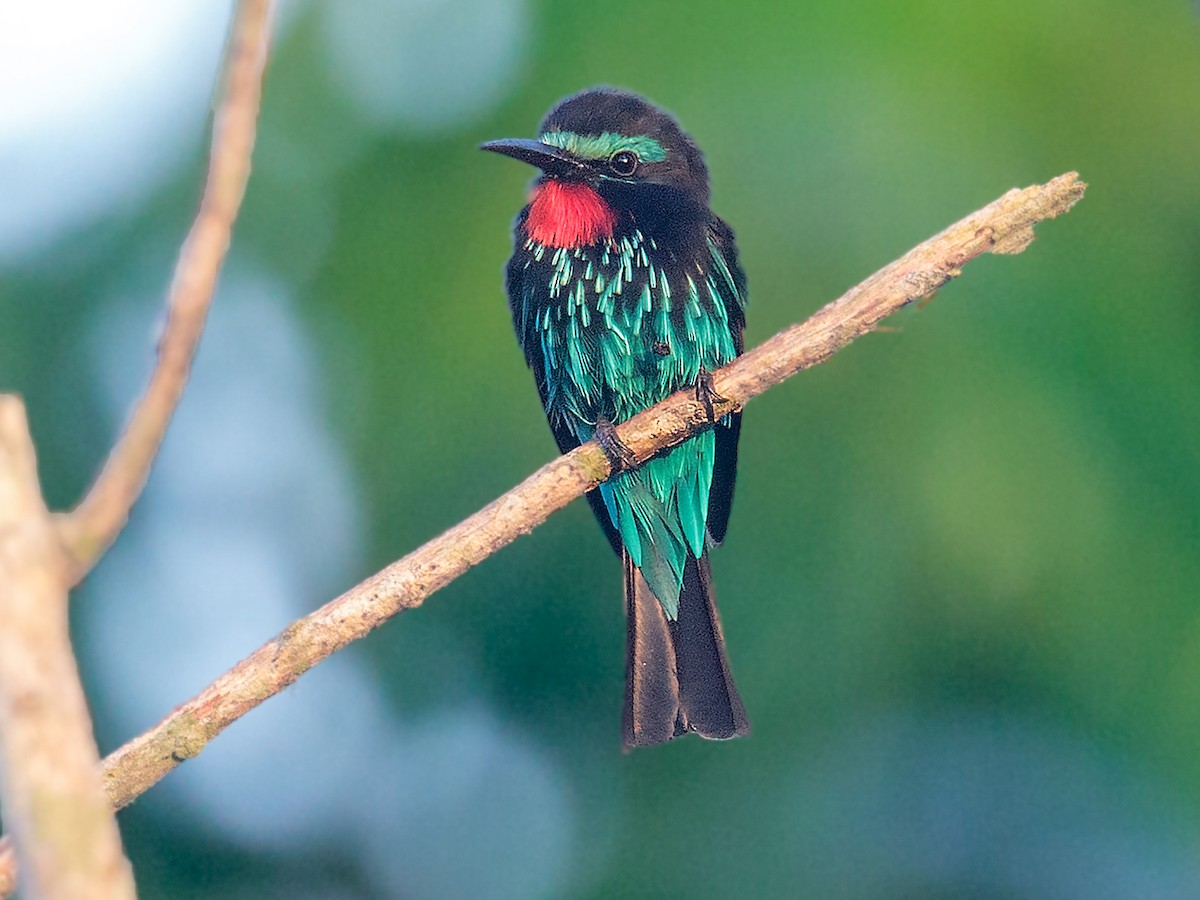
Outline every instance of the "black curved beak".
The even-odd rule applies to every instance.
[[[531,139],[501,139],[482,144],[479,149],[499,153],[523,161],[537,167],[549,175],[565,176],[585,170],[584,164],[563,149]]]

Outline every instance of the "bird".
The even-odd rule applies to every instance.
[[[598,86],[562,99],[547,113],[535,138],[491,140],[480,147],[531,164],[539,170],[514,224],[514,250],[504,271],[512,322],[560,453],[597,438],[618,473],[586,496],[623,568],[627,635],[623,743],[626,749],[660,744],[689,732],[711,740],[747,735],[750,725],[730,670],[711,577],[709,551],[725,538],[734,491],[741,411],[715,419],[712,427],[636,467],[627,467],[628,451],[616,436],[615,426],[680,389],[694,388],[712,411],[712,372],[742,354],[747,288],[731,228],[711,211],[708,171],[701,150],[670,114],[633,92]]]

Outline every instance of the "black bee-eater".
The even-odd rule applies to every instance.
[[[711,390],[710,373],[742,353],[746,291],[731,229],[709,209],[708,173],[700,150],[670,115],[633,93],[603,88],[584,91],[559,102],[545,117],[536,140],[507,138],[482,145],[541,169],[515,225],[515,249],[506,269],[506,285],[515,328],[561,453],[597,437],[618,466],[623,450],[612,427],[684,387]],[[622,722],[627,747],[653,745],[690,731],[715,740],[746,734],[750,727],[729,669],[711,582],[708,551],[725,537],[734,488],[740,412],[637,468],[620,472],[587,496],[594,513],[623,562],[627,626],[627,691]]]

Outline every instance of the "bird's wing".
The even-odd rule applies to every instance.
[[[745,307],[747,295],[745,275],[739,263],[733,232],[723,220],[714,215],[710,228],[710,248],[716,273],[714,280],[725,302],[729,325],[736,353],[741,355],[744,345]],[[730,414],[728,425],[718,425],[715,429],[716,440],[713,479],[709,497],[707,528],[711,542],[716,545],[724,541],[733,499],[742,412]]]

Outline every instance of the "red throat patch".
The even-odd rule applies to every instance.
[[[530,238],[548,247],[580,247],[611,239],[616,222],[616,215],[607,202],[587,184],[549,179],[535,188],[525,225],[525,229]]]

